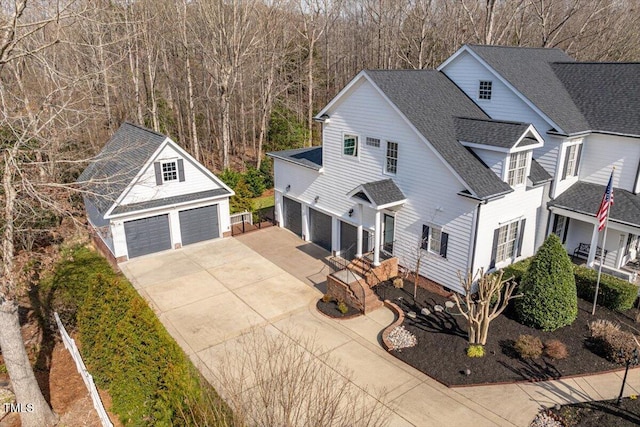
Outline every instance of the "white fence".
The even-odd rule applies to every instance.
[[[238,224],[245,222],[251,224],[253,224],[253,216],[251,212],[247,212],[238,213],[230,215],[230,219],[231,225]]]
[[[80,373],[90,394],[97,413],[104,427],[113,427],[101,400],[91,374],[88,372],[76,345],[74,340],[69,336],[56,312],[54,316],[60,332],[65,347],[71,354],[76,364],[78,372]]]

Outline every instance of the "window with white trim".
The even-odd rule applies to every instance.
[[[524,151],[526,152],[513,153],[510,155],[508,172],[507,175],[507,181],[510,186],[515,187],[513,186],[523,185],[525,182],[526,169],[528,152]]]
[[[570,177],[576,176],[578,173],[579,158],[582,144],[574,144],[566,148],[565,155],[565,162],[564,166],[563,179]]]
[[[357,157],[358,153],[358,136],[350,134],[344,134],[343,139],[343,155]]]
[[[514,257],[514,253],[518,236],[518,227],[519,221],[514,221],[499,228],[498,233],[496,250],[496,257],[495,262],[501,262],[513,257]]]
[[[479,87],[478,98],[481,100],[490,100],[492,97],[492,81],[480,81],[479,83]]]
[[[385,172],[391,174],[397,174],[398,156],[398,143],[389,141],[387,141],[386,161],[385,168]]]
[[[366,140],[366,144],[367,146],[376,147],[380,147],[380,140],[379,138],[367,137]]]
[[[178,180],[178,170],[176,161],[170,161],[166,162],[162,162],[162,176],[163,182],[168,182]]]
[[[421,248],[429,252],[434,253],[446,258],[447,254],[448,238],[448,233],[443,232],[442,227],[423,225],[422,234]]]

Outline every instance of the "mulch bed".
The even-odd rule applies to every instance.
[[[352,307],[348,306],[348,311],[345,313],[340,312],[337,307],[338,303],[335,301],[325,302],[321,299],[317,302],[316,306],[319,311],[329,317],[337,319],[346,319],[355,317],[361,315],[360,311]]]
[[[591,427],[613,426],[620,427],[635,426],[640,425],[640,399],[622,398],[620,406],[615,405],[615,400],[607,401],[598,401],[567,405],[562,406],[560,409],[552,409],[551,412],[557,416],[568,427],[572,426]]]
[[[486,347],[486,355],[482,358],[469,358],[466,354],[467,343],[466,320],[455,307],[441,312],[434,312],[433,305],[443,305],[448,299],[441,294],[435,294],[418,286],[417,305],[413,301],[414,285],[406,281],[404,289],[396,289],[388,281],[374,288],[381,299],[388,299],[400,306],[405,312],[414,311],[417,315],[416,319],[405,318],[403,325],[417,337],[418,346],[390,352],[396,357],[442,383],[449,386],[459,386],[492,383],[506,383],[522,381],[537,381],[621,369],[620,365],[613,364],[592,351],[586,339],[589,335],[588,322],[597,319],[608,319],[636,329],[636,335],[640,326],[635,321],[636,309],[621,314],[598,306],[595,317],[591,315],[591,302],[578,299],[578,317],[573,324],[552,332],[545,332],[519,324],[509,308],[491,323]],[[567,346],[569,357],[563,360],[554,360],[546,358],[522,360],[512,349],[513,344],[522,333],[539,337],[544,342],[550,339],[558,339]],[[432,312],[428,317],[419,313],[424,306]],[[468,376],[464,373],[468,369],[472,372]]]

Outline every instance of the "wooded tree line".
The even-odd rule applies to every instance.
[[[38,86],[39,94],[28,91],[34,100],[46,94],[51,78],[74,77],[73,81],[57,90],[56,97],[71,102],[78,117],[66,125],[77,128],[77,142],[99,146],[125,118],[170,135],[209,167],[217,171],[231,167],[243,167],[244,161],[259,162],[265,149],[310,145],[319,136],[311,118],[362,68],[434,68],[464,43],[560,47],[579,60],[628,61],[640,59],[640,10],[634,0],[254,0],[232,1],[202,0],[69,0],[68,16],[46,30],[27,36],[25,43],[55,43],[47,52],[49,68],[31,56],[22,59],[6,84],[14,84],[19,77]],[[40,8],[56,7],[56,2],[28,3],[21,20],[35,20],[48,12]],[[280,123],[274,133],[269,124]],[[55,131],[66,133],[66,126]]]

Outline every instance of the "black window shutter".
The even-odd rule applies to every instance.
[[[184,167],[184,164],[183,159],[178,159],[177,162],[178,175],[180,183],[185,181]]]
[[[156,181],[156,185],[161,185],[163,184],[162,175],[162,170],[160,162],[156,162],[154,163],[155,177]]]
[[[554,214],[554,218],[553,222],[552,231],[554,234],[558,232],[557,228],[559,216],[558,214]]]
[[[569,226],[570,218],[567,217],[565,220],[564,232],[562,238],[562,242],[563,244],[566,243],[567,233],[568,235],[568,230]]]
[[[428,248],[429,230],[429,226],[423,225],[422,231],[422,235],[421,248],[427,250]]]
[[[520,222],[519,227],[517,252],[516,256],[521,256],[522,250],[522,246],[523,242],[524,234],[526,219],[522,219]]]
[[[570,146],[565,149],[565,155],[563,171],[563,175],[562,179],[566,179],[568,174],[568,167]]]
[[[446,258],[447,253],[448,237],[448,233],[442,232],[441,234],[441,238],[440,255],[444,258]]]
[[[496,262],[496,256],[498,240],[499,232],[499,228],[498,228],[494,230],[493,244],[492,247],[491,259],[489,267],[490,269],[495,268]]]
[[[583,144],[580,144],[578,147],[578,151],[577,153],[575,169],[574,174],[576,177],[578,174],[579,166],[580,164],[581,154],[583,146]]]

